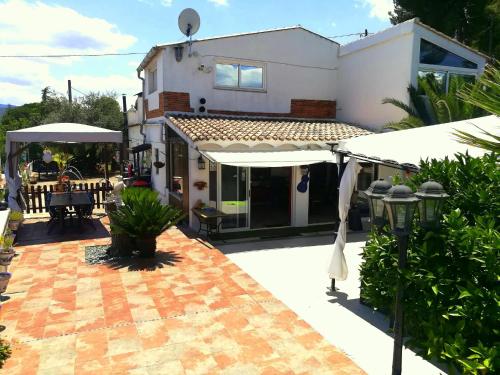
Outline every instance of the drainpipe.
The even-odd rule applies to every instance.
[[[137,71],[137,76],[142,82],[142,99],[143,103],[142,110],[142,120],[140,126],[140,133],[143,137],[143,143],[146,143],[146,135],[143,130],[143,127],[146,119],[146,115],[144,103],[145,99],[145,78],[141,77],[140,72],[141,71]]]

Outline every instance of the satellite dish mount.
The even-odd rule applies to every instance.
[[[191,55],[192,36],[199,30],[200,24],[200,18],[198,14],[194,9],[190,8],[185,8],[180,14],[178,20],[178,25],[181,32],[189,38],[189,58]]]

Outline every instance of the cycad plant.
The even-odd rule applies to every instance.
[[[391,122],[385,125],[386,128],[398,130],[463,120],[480,116],[482,111],[472,103],[464,102],[458,98],[457,93],[461,87],[465,85],[465,81],[459,77],[450,80],[449,85],[448,92],[444,93],[437,82],[431,74],[418,79],[418,89],[411,85],[408,88],[410,103],[409,105],[402,101],[391,98],[384,98],[382,104],[391,104],[401,109],[407,113],[407,116],[398,122]]]
[[[156,250],[156,237],[175,224],[184,217],[183,211],[168,205],[163,205],[158,199],[158,193],[154,191],[144,188],[127,188],[122,194],[122,198],[124,205],[114,212],[109,213],[111,225],[111,232],[118,234],[126,234],[133,238],[142,257],[153,257]]]

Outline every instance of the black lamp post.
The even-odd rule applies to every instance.
[[[363,193],[367,198],[369,206],[370,218],[371,223],[379,230],[387,223],[387,212],[385,208],[383,200],[382,200],[392,186],[388,181],[382,180],[377,180],[372,182],[368,189]]]
[[[418,206],[420,221],[420,225],[425,229],[430,230],[437,229],[439,226],[443,202],[449,195],[444,190],[441,184],[434,181],[429,181],[422,184],[415,195],[420,199]]]
[[[397,237],[399,257],[398,264],[399,271],[406,269],[408,240],[413,221],[415,208],[419,200],[415,195],[410,188],[404,185],[397,185],[392,187],[383,199],[388,213],[390,227],[393,234]],[[392,375],[400,375],[402,366],[402,351],[403,329],[403,311],[402,300],[404,292],[403,284],[398,283],[395,306],[394,331],[394,341],[392,371]]]
[[[418,202],[420,225],[427,230],[432,230],[439,227],[443,200],[448,196],[440,184],[433,181],[429,181],[421,185],[415,195],[409,187],[402,185],[392,186],[387,182],[381,180],[373,182],[365,193],[368,198],[370,210],[371,221],[378,230],[387,223],[387,216],[393,234],[397,237],[399,256],[398,267],[400,271],[406,268],[408,239],[411,232],[415,210]],[[399,282],[396,297],[394,328],[394,341],[392,375],[401,375],[402,359],[403,315],[402,299],[404,291],[403,287]]]

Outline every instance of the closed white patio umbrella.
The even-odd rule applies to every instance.
[[[350,206],[351,196],[356,185],[358,173],[361,169],[361,167],[355,158],[350,158],[347,164],[341,180],[339,192],[339,206],[338,204],[340,223],[336,239],[334,245],[334,250],[328,271],[331,279],[339,280],[341,281],[346,279],[348,274],[348,269],[343,250],[344,250],[347,239],[347,217]]]

